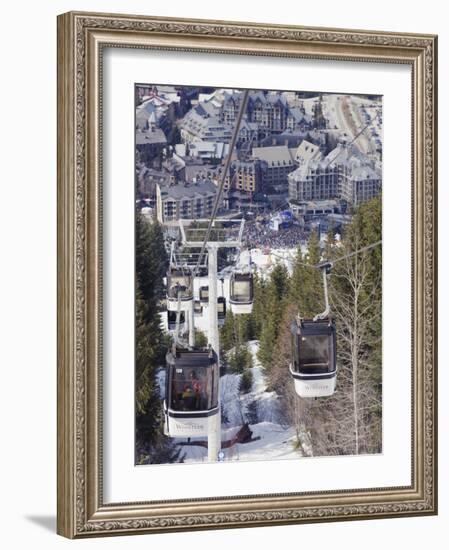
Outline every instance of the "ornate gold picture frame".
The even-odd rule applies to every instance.
[[[437,514],[437,173],[437,37],[432,35],[408,34],[200,20],[69,12],[58,17],[58,512],[57,529],[59,534],[71,538],[127,534],[288,524],[295,523],[428,515]],[[411,485],[403,486],[265,494],[153,500],[150,487],[146,502],[104,502],[103,453],[103,278],[102,247],[103,240],[102,117],[103,55],[106,48],[128,48],[146,50],[196,52],[366,63],[403,64],[411,68],[412,179],[411,242],[412,312],[401,313],[412,318],[411,383]]]

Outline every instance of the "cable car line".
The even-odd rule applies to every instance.
[[[183,342],[182,344],[179,337],[179,330],[181,314],[181,291],[179,283],[177,283],[177,306],[176,321],[176,325],[174,339],[174,346],[176,350],[176,346],[185,347]],[[181,271],[184,278],[185,276],[183,268],[181,263]],[[175,266],[176,264],[176,258],[175,260]]]
[[[328,293],[327,276],[330,271],[332,264],[328,262],[327,263],[323,263],[321,268],[322,272],[323,280],[323,284],[325,303],[325,310],[321,313],[314,316],[313,321],[315,322],[319,320],[323,320],[329,317],[330,307]]]
[[[171,437],[208,437],[208,458],[215,461],[221,445],[221,419],[218,318],[223,319],[226,312],[226,303],[224,297],[217,297],[216,285],[217,267],[217,251],[219,246],[236,246],[234,242],[216,239],[216,246],[208,245],[221,200],[241,125],[247,106],[249,90],[244,90],[227,155],[217,188],[216,197],[205,229],[201,228],[197,234],[205,231],[204,238],[198,237],[194,244],[202,242],[199,252],[191,255],[193,262],[176,255],[175,247],[180,248],[179,243],[172,242],[169,271],[167,277],[167,307],[172,313],[176,302],[176,322],[173,345],[167,354],[166,387],[164,403],[164,432]],[[331,316],[328,297],[327,276],[334,263],[379,245],[379,241],[331,261],[323,261],[315,265],[302,264],[322,271],[325,310],[311,319],[297,318],[291,328],[293,339],[293,350],[290,370],[298,395],[305,397],[316,397],[333,395],[336,384],[336,326]],[[209,346],[197,347],[191,337],[194,332],[194,281],[198,274],[206,249],[208,250],[209,302]],[[234,313],[251,313],[254,296],[254,285],[250,254],[250,265],[248,270],[234,266],[230,281],[229,303]],[[180,329],[181,311],[190,314],[188,325],[190,346],[181,341]],[[242,218],[237,245],[237,261],[240,260],[242,233],[245,224]],[[353,144],[369,125],[368,123],[353,139],[348,145]],[[334,163],[343,151],[339,151],[329,164]],[[181,224],[181,231],[184,241],[188,243]],[[217,308],[217,298],[221,299],[219,312]],[[285,205],[283,201],[278,211]],[[226,232],[226,223],[222,232]]]
[[[289,366],[290,373],[294,381],[295,391],[299,397],[314,397],[312,398],[331,396],[335,392],[337,371],[336,358],[336,328],[334,320],[330,316],[330,308],[328,294],[327,277],[332,267],[331,262],[322,262],[320,266],[323,277],[323,283],[325,310],[310,319],[301,318],[299,314],[292,323],[291,330],[293,339],[292,344],[292,361]]]
[[[296,261],[298,264],[305,267],[316,269],[321,269],[324,264],[331,264],[331,266],[338,262],[358,254],[360,253],[378,246],[382,243],[382,239],[376,242],[356,250],[350,253],[343,256],[340,256],[335,259],[329,260],[324,260],[316,264],[310,264],[303,262]],[[274,256],[282,260],[288,259],[284,256],[282,256],[271,251],[270,250],[270,255]],[[291,261],[295,261],[294,257],[290,257]]]
[[[378,117],[379,113],[378,111],[375,116],[359,131],[356,135],[347,145],[347,147],[351,146],[364,132],[372,123]],[[335,161],[342,153],[344,149],[342,148],[332,160],[330,161],[328,166],[335,162]]]
[[[226,159],[225,166],[221,175],[221,180],[216,197],[212,212],[209,221],[207,229],[201,249],[197,264],[193,272],[194,276],[196,275],[209,239],[213,223],[218,210],[221,197],[227,175],[232,158],[232,153],[234,149],[243,116],[246,110],[249,92],[248,88],[243,94],[243,99],[239,110],[232,137],[227,158]]]
[[[179,334],[179,325],[181,309],[181,291],[179,280],[177,280],[177,319],[174,343],[171,350],[167,354],[166,399],[164,401],[164,432],[171,437],[208,436],[208,460],[216,460],[218,451],[221,446],[221,420],[219,386],[220,375],[218,350],[209,344],[208,349],[193,347],[182,349]],[[217,213],[243,115],[245,113],[249,91],[245,90],[243,96],[231,141],[229,151],[222,174],[215,201],[195,267],[190,272],[189,278],[185,278],[184,263],[180,264],[182,277],[189,286],[192,303],[190,312],[194,313],[194,287],[193,282],[199,270],[210,236],[215,217]],[[209,279],[216,269],[216,250],[209,250]],[[171,265],[177,267],[177,260],[172,246]],[[223,297],[220,303],[222,318],[225,314],[225,302]],[[208,288],[215,302],[215,290]],[[211,272],[211,252],[215,254]],[[189,322],[189,331],[194,331],[194,325]],[[212,320],[217,328],[218,319]],[[210,302],[210,312],[214,312]],[[221,311],[216,311],[219,317]],[[218,349],[218,340],[215,345]]]
[[[179,331],[180,331],[181,313],[181,304],[184,292],[185,293],[189,288],[192,294],[190,299],[193,299],[193,289],[191,275],[185,272],[183,262],[179,263],[175,251],[175,243],[174,240],[171,244],[170,257],[170,266],[169,271],[167,274],[167,296],[168,302],[172,301],[171,298],[176,298],[176,315],[174,335],[174,346],[187,347],[183,342],[181,342]],[[180,284],[179,279],[174,286],[170,286],[172,278],[174,272],[178,273],[178,278],[180,271],[184,285]],[[186,301],[190,301],[188,294]]]
[[[332,265],[344,259],[351,257],[360,253],[378,246],[382,244],[382,240],[380,240],[376,242],[359,249],[346,255],[339,257],[338,257],[334,260],[331,261]],[[322,263],[319,263],[312,267],[320,268]]]
[[[293,338],[292,347],[292,361],[289,367],[290,373],[294,380],[295,390],[299,397],[324,397],[333,395],[336,388],[337,367],[336,360],[337,355],[336,338],[336,325],[330,314],[330,309],[327,278],[334,264],[338,262],[379,246],[383,242],[381,240],[330,261],[326,260],[314,265],[303,264],[322,271],[325,308],[323,312],[316,315],[311,319],[303,319],[298,315],[292,324],[291,329]]]

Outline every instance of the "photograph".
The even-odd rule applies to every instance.
[[[382,454],[382,192],[383,96],[328,90],[276,90],[177,85],[149,82],[134,84],[134,94],[135,150],[135,462],[136,466],[238,461],[267,461],[349,455],[349,456]]]
[[[71,11],[58,15],[57,160],[57,334],[57,533],[75,538],[196,531],[303,524],[391,518],[429,516],[438,514],[437,367],[437,37],[429,27],[385,29],[376,31],[372,13],[362,26],[332,5],[337,21],[272,21],[253,20],[253,10],[242,11],[241,20],[207,19],[187,6],[175,14],[131,15],[123,13]]]

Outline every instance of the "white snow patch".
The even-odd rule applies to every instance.
[[[248,423],[252,432],[252,438],[256,440],[248,443],[235,444],[231,447],[223,449],[224,460],[264,460],[297,458],[302,456],[302,451],[297,448],[297,437],[293,426],[285,427],[280,423],[279,398],[275,392],[268,392],[263,370],[257,358],[257,352],[259,348],[259,341],[250,341],[247,345],[253,357],[253,383],[251,391],[246,394],[242,394],[238,391],[241,374],[228,374],[220,378],[220,393],[223,412],[227,423],[222,425],[222,440],[227,441],[233,438],[244,423]],[[186,463],[207,461],[207,448],[198,446],[182,445],[182,452]],[[252,406],[255,410],[251,413],[248,408]],[[254,423],[254,416],[258,418]]]

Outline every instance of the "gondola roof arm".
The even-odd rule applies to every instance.
[[[316,315],[313,320],[316,321],[320,320],[325,319],[329,316],[330,310],[328,291],[327,276],[330,271],[332,267],[332,262],[324,262],[318,266],[321,270],[323,279],[324,297],[325,301],[325,310],[321,313]]]

